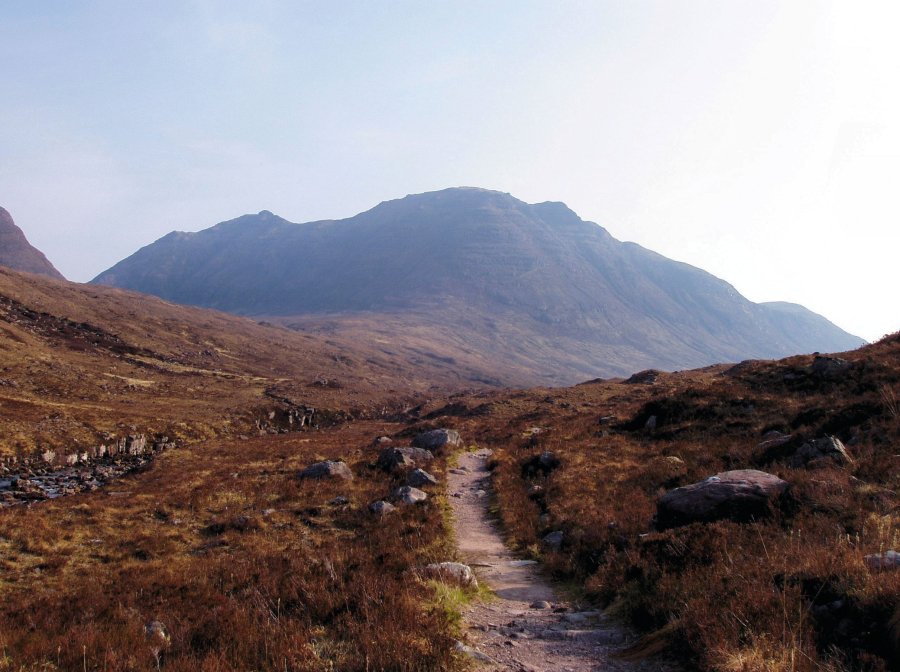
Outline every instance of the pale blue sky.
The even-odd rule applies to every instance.
[[[869,340],[900,328],[894,267],[900,243],[900,168],[897,13],[888,2],[791,0],[547,2],[220,2],[214,1],[54,2],[2,0],[0,18],[0,203],[67,278],[83,282],[171,230],[194,230],[265,208],[293,221],[345,217],[409,193],[466,185],[507,191],[528,202],[560,200],[617,236],[703,268],[731,282],[751,300],[796,300]]]

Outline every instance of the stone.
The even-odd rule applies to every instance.
[[[407,485],[416,488],[438,484],[438,479],[434,476],[420,469],[415,469],[409,473],[407,480]]]
[[[377,501],[369,504],[369,510],[373,513],[380,516],[386,515],[394,511],[395,507],[389,503],[385,501]]]
[[[372,443],[372,447],[384,447],[392,443],[392,439],[386,436],[382,436],[376,438]]]
[[[457,653],[481,662],[494,664],[495,662],[491,657],[484,653],[466,645],[459,641],[456,641],[454,648]]]
[[[675,489],[663,496],[657,503],[657,527],[664,529],[686,525],[695,522],[710,522],[726,519],[741,523],[749,522],[766,517],[769,513],[769,503],[776,496],[789,488],[790,484],[771,474],[755,470],[737,470],[717,474],[701,482]]]
[[[380,454],[376,464],[377,467],[386,471],[393,471],[399,469],[414,468],[434,459],[434,455],[430,451],[414,447],[410,447],[396,448],[390,447],[383,450]]]
[[[296,478],[303,479],[308,479],[339,478],[351,481],[353,480],[353,475],[346,463],[339,461],[330,461],[330,460],[311,465],[298,474]]]
[[[550,451],[545,451],[538,457],[538,465],[548,471],[552,470],[559,466],[560,462],[554,453]]]
[[[170,638],[164,625],[158,620],[153,620],[144,625],[144,633],[147,640],[151,645],[158,646],[164,646],[168,643]]]
[[[408,486],[404,486],[394,491],[391,495],[391,499],[406,505],[414,504],[420,501],[424,501],[427,497],[426,493],[416,488]]]
[[[771,448],[786,444],[790,442],[792,438],[791,436],[776,436],[778,437],[771,438],[760,443],[758,447],[765,450]]]
[[[657,426],[657,416],[652,414],[648,419],[644,425],[645,429],[651,430],[655,430]]]
[[[801,468],[809,465],[817,460],[824,458],[830,458],[839,463],[852,463],[853,461],[847,453],[844,445],[838,438],[827,436],[808,443],[804,443],[791,457],[788,463],[792,468]]]
[[[452,448],[464,445],[457,430],[443,429],[436,429],[418,435],[412,442],[413,447],[423,448],[433,451],[439,451],[448,446]]]
[[[477,587],[478,583],[474,571],[467,565],[455,562],[442,562],[428,565],[421,570],[422,575],[428,578],[432,578],[444,581],[453,581],[464,587],[470,586]]]
[[[600,425],[605,426],[611,425],[612,423],[617,421],[617,416],[612,415],[610,416],[601,417],[599,420]]]
[[[870,555],[866,555],[864,559],[866,566],[871,570],[895,570],[900,568],[900,553],[893,550],[889,550],[884,553]]]
[[[542,540],[542,542],[553,550],[558,551],[562,544],[564,536],[563,531],[554,531],[545,536]]]
[[[344,496],[338,496],[329,501],[329,505],[336,506],[346,505],[349,501],[348,497]]]
[[[852,364],[840,358],[834,357],[816,356],[810,370],[814,376],[828,380],[836,380],[841,378],[851,370]]]
[[[531,604],[530,607],[532,609],[536,609],[541,610],[550,609],[551,607],[550,603],[545,601],[539,601]]]

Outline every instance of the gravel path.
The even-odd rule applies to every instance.
[[[626,633],[606,623],[606,615],[598,611],[579,611],[559,600],[553,590],[536,571],[536,563],[517,560],[505,546],[497,528],[488,516],[487,505],[490,477],[486,464],[490,450],[460,455],[457,468],[448,473],[448,486],[457,532],[459,550],[462,560],[474,568],[480,581],[486,583],[496,595],[496,600],[475,605],[464,615],[468,630],[466,645],[490,658],[485,669],[524,672],[665,669],[649,663],[636,664],[610,659],[609,654],[626,641]]]

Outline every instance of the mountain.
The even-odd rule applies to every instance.
[[[196,233],[173,232],[100,274],[93,282],[153,294],[173,302],[269,319],[301,330],[331,334],[334,339],[378,344],[388,356],[434,362],[474,370],[473,380],[502,384],[565,384],[599,376],[620,376],[651,367],[672,370],[751,358],[772,358],[815,351],[844,351],[865,343],[812,312],[790,304],[754,304],[739,294],[730,284],[690,265],[671,260],[635,244],[616,240],[603,227],[582,220],[562,202],[527,204],[504,193],[472,188],[455,188],[388,201],[350,219],[294,224],[265,211],[231,220]]]
[[[10,269],[42,275],[61,280],[65,279],[62,275],[42,253],[28,242],[23,232],[14,222],[8,211],[0,206],[0,265]]]

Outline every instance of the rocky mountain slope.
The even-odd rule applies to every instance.
[[[0,206],[0,265],[10,269],[42,275],[57,279],[64,279],[63,275],[54,267],[44,254],[30,244],[22,231],[14,222],[8,211]]]
[[[798,305],[751,303],[727,283],[699,269],[666,258],[633,243],[621,243],[596,224],[584,221],[562,203],[527,204],[507,194],[470,187],[416,195],[385,203],[347,220],[293,224],[266,211],[225,222],[198,233],[171,233],[99,275],[93,282],[154,294],[166,300],[270,319],[303,330],[329,333],[332,337],[378,344],[390,356],[442,362],[476,371],[473,380],[510,384],[563,384],[596,377],[625,375],[644,368],[680,369],[749,358],[769,358],[816,351],[844,351],[864,342]]]

